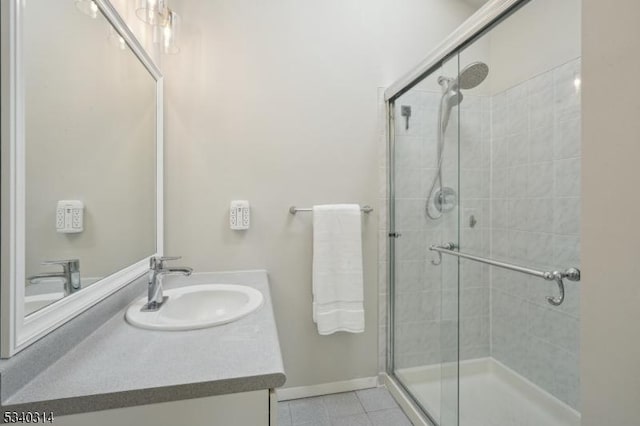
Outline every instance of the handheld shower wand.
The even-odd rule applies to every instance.
[[[442,181],[442,167],[444,152],[444,141],[447,126],[449,122],[452,109],[463,101],[463,95],[459,89],[467,90],[474,88],[484,81],[488,74],[489,70],[488,66],[482,62],[475,62],[466,66],[455,79],[442,76],[438,78],[438,83],[442,86],[443,92],[439,106],[438,119],[437,142],[437,166],[426,201],[425,210],[428,217],[435,220],[442,217],[443,207],[446,201],[446,196]],[[432,212],[430,208],[431,204],[435,204],[436,212]]]

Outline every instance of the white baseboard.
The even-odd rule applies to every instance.
[[[433,426],[430,422],[422,416],[419,410],[409,398],[405,394],[395,381],[391,377],[384,373],[385,385],[404,413],[410,420],[414,426]]]
[[[282,401],[324,395],[336,393],[353,391],[358,390],[376,387],[378,386],[378,376],[368,377],[336,382],[307,386],[293,387],[277,389],[276,392],[278,400]]]

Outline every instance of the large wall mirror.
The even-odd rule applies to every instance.
[[[162,252],[162,80],[159,72],[107,0],[12,0],[3,6],[3,34],[10,40],[3,42],[3,69],[10,77],[3,80],[3,113],[2,172],[3,229],[11,238],[3,237],[2,308],[2,357],[8,357],[145,272],[149,256]]]

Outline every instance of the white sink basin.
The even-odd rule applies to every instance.
[[[169,297],[157,312],[144,312],[140,310],[147,302],[147,298],[142,298],[133,303],[127,310],[126,319],[130,324],[140,328],[156,330],[191,330],[205,328],[224,324],[234,321],[247,315],[261,307],[264,299],[261,292],[249,286],[225,284],[206,284],[181,287],[164,291],[164,295]]]

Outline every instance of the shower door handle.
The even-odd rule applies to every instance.
[[[457,247],[454,242],[450,242],[437,246],[447,250],[453,250],[457,248]],[[431,264],[437,266],[441,264],[442,262],[442,253],[439,251],[437,251],[438,259],[436,260],[431,260]]]
[[[565,296],[564,279],[572,281],[580,281],[581,275],[580,270],[576,268],[569,268],[563,271],[542,271],[508,263],[494,260],[456,251],[452,248],[456,248],[454,243],[448,243],[444,245],[432,245],[429,250],[438,252],[438,261],[432,260],[431,264],[438,265],[441,263],[443,253],[465,259],[498,267],[509,270],[523,273],[541,278],[550,281],[556,281],[559,291],[559,296],[546,298],[551,305],[558,306],[563,303]]]

